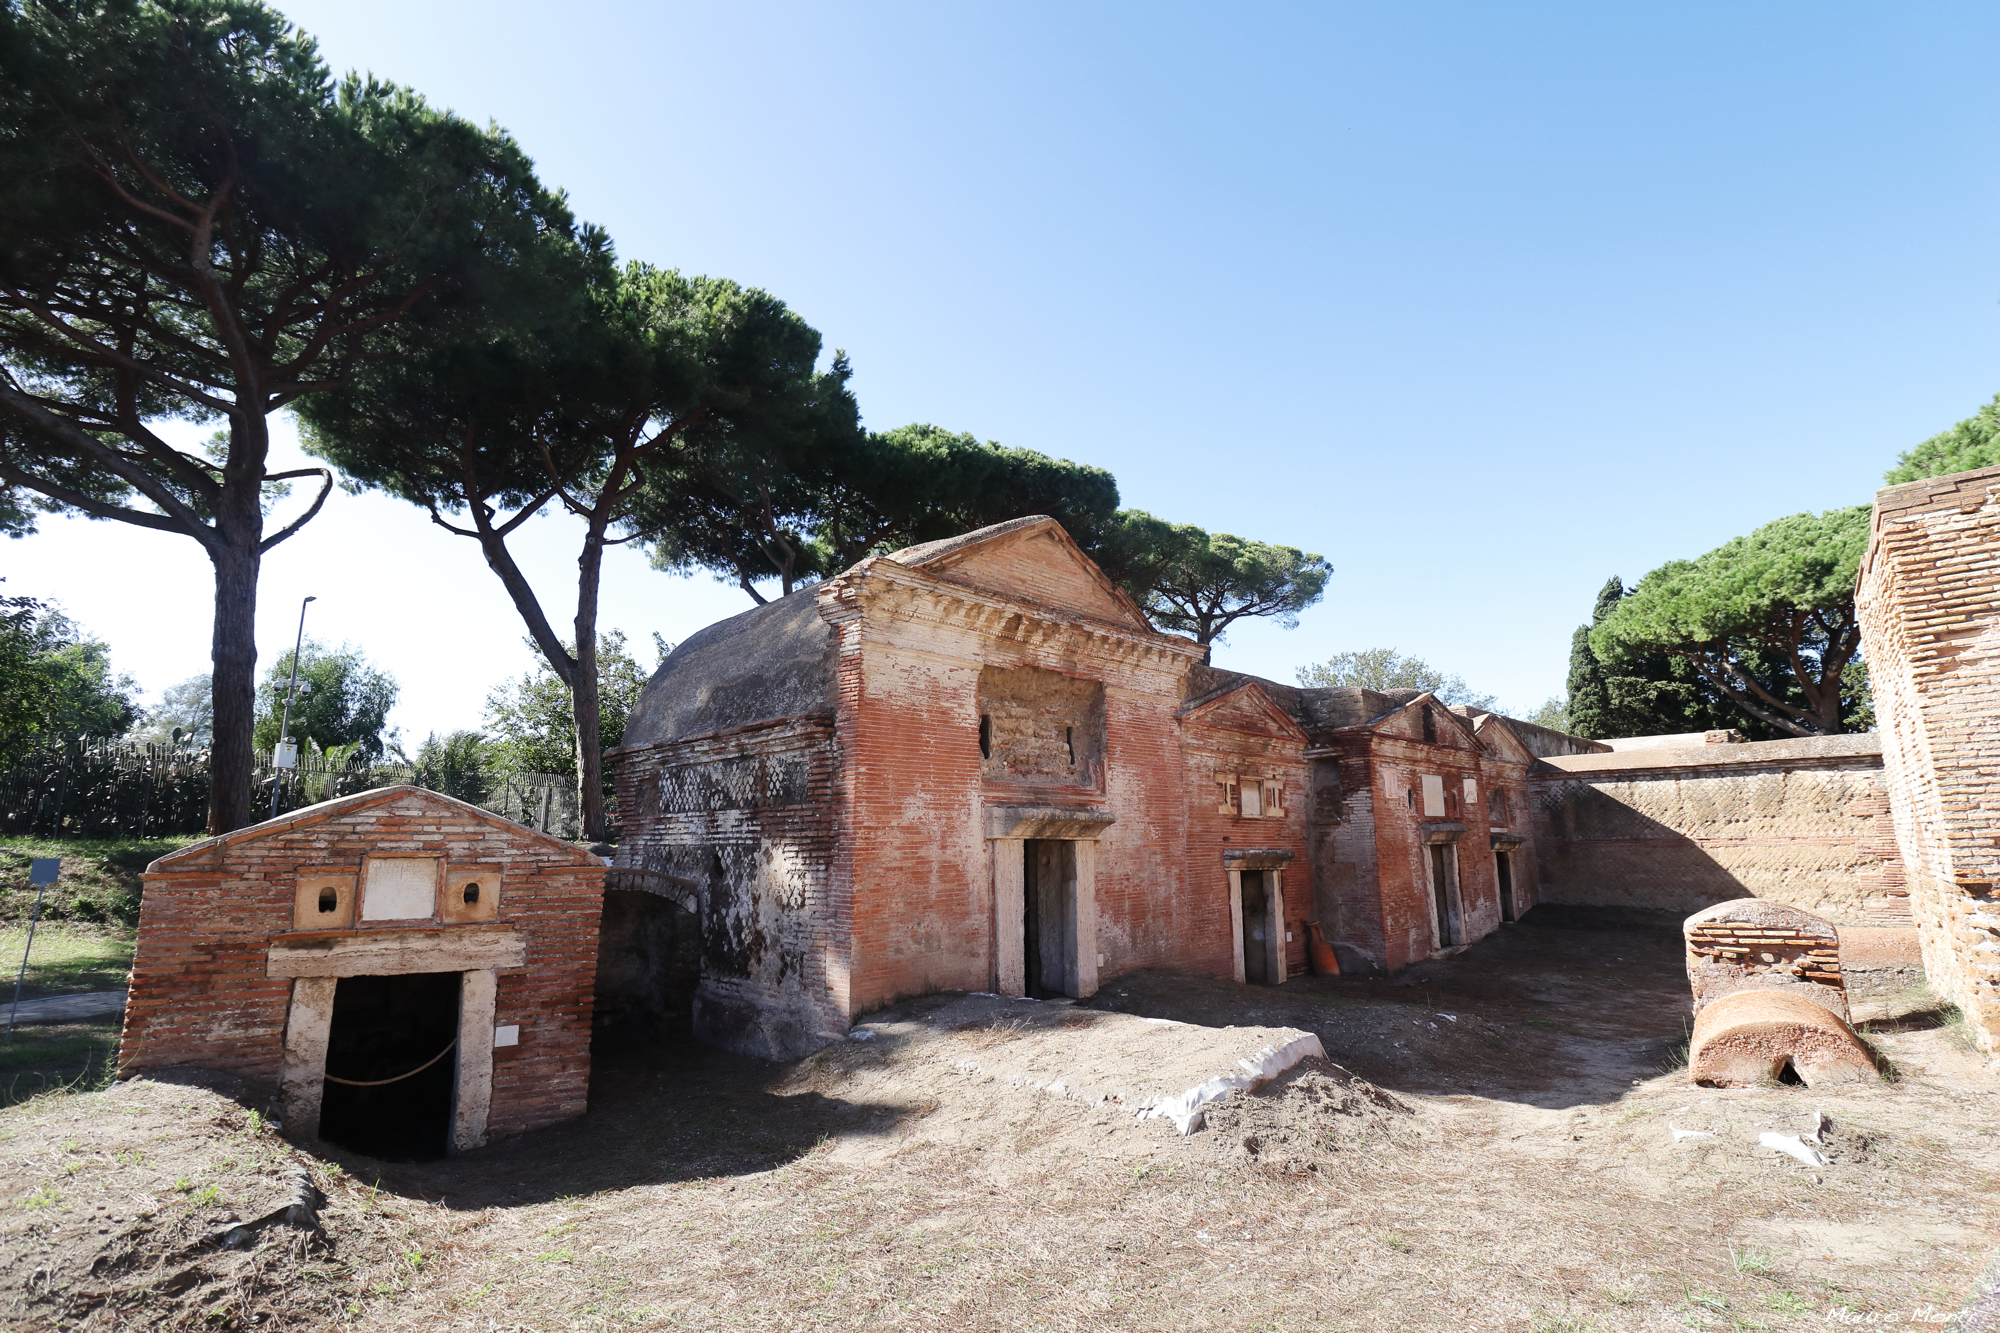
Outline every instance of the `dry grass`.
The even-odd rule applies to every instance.
[[[1262,992],[1168,977],[1120,977],[1103,1004],[1210,1023],[1310,1025],[1345,1069],[1318,1063],[1263,1093],[1215,1108],[1210,1131],[1183,1138],[1118,1106],[1049,1095],[961,1072],[966,1051],[1005,1051],[1034,1025],[1013,1019],[835,1045],[808,1060],[776,1069],[676,1040],[600,1052],[591,1117],[454,1162],[392,1169],[348,1159],[335,1177],[334,1268],[274,1267],[268,1284],[224,1314],[267,1313],[263,1325],[407,1330],[800,1329],[1016,1330],[1325,1329],[1665,1330],[1822,1328],[1841,1311],[1902,1322],[1926,1305],[1950,1310],[1970,1288],[1996,1232],[2000,1137],[1990,1131],[1994,1077],[1895,1002],[1875,1002],[1876,1038],[1903,1070],[1900,1082],[1818,1093],[1796,1086],[1717,1093],[1658,1070],[1686,1012],[1677,941],[1520,929],[1400,984],[1318,981]],[[1828,1166],[1817,1171],[1755,1144],[1761,1128],[1804,1128],[1817,1108],[1833,1116]],[[1038,1041],[1073,1018],[1080,1041],[1096,1018],[1082,1008],[1040,1026]],[[1710,1131],[1714,1139],[1676,1142],[1672,1127]]]
[[[1177,1139],[1157,1121],[1136,1127],[1122,1110],[977,1082],[952,1072],[955,1053],[1014,1040],[1020,1024],[973,1024],[939,1033],[937,1046],[846,1043],[755,1085],[732,1083],[726,1059],[669,1046],[634,1062],[665,1065],[684,1099],[637,1114],[614,1079],[605,1086],[596,1138],[560,1133],[493,1152],[475,1180],[468,1164],[403,1178],[399,1189],[446,1196],[424,1281],[368,1307],[362,1326],[389,1329],[1541,1329],[1820,1328],[1837,1309],[1902,1320],[1926,1303],[1949,1309],[1969,1288],[1994,1234],[2000,1149],[1983,1113],[1993,1081],[1952,1064],[1935,1027],[1877,1035],[1904,1068],[1903,1081],[1824,1096],[1797,1086],[1714,1093],[1657,1070],[1680,1031],[1685,999],[1675,940],[1652,957],[1621,941],[1619,985],[1600,987],[1565,955],[1602,943],[1553,933],[1537,947],[1564,956],[1565,1002],[1504,1001],[1509,970],[1545,977],[1552,958],[1524,955],[1429,976],[1430,989],[1354,983],[1350,993],[1207,991],[1183,978],[1122,978],[1108,1002],[1174,1016],[1233,1002],[1239,1024],[1321,1016],[1331,1049],[1411,1111],[1348,1116],[1343,1132],[1321,1133],[1300,1116],[1297,1091],[1272,1093],[1269,1112],[1307,1126],[1310,1150],[1245,1147],[1269,1125],[1218,1111],[1213,1131]],[[747,1156],[763,1153],[758,1116],[793,1143],[782,1160],[732,1162],[701,1126],[671,1120],[694,1090],[727,1103]],[[1834,1116],[1833,1164],[1817,1172],[1754,1144],[1759,1126],[1804,1128],[1817,1107]],[[514,1176],[523,1195],[503,1204],[480,1183]],[[1668,1126],[1713,1128],[1714,1142],[1676,1144]]]

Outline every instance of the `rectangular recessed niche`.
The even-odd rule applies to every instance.
[[[437,858],[390,857],[369,859],[366,866],[362,897],[362,920],[367,921],[430,919],[436,914],[439,862]]]
[[[303,931],[349,929],[353,924],[356,875],[352,872],[319,873],[300,870],[296,887],[294,929]]]
[[[501,876],[498,868],[453,866],[447,871],[442,916],[445,923],[463,923],[492,921],[497,919],[497,908],[501,886]]]
[[[1438,775],[1421,775],[1421,781],[1423,812],[1426,817],[1443,817],[1446,812],[1443,778]]]

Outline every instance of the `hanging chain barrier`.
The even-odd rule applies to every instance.
[[[362,1081],[339,1078],[330,1074],[324,1074],[325,1081],[346,1086],[361,1087],[380,1087],[406,1080],[432,1067],[453,1050],[458,1044],[458,1038],[454,1037],[450,1043],[436,1055],[422,1065],[402,1075],[386,1079],[370,1081]]]

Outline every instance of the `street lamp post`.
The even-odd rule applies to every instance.
[[[317,596],[306,596],[302,602],[288,689],[281,725],[281,736],[274,755],[274,784],[271,817],[276,819],[284,784],[284,770],[296,767],[296,748],[289,734],[289,718],[295,698],[300,653],[302,649],[303,625],[307,605]]]

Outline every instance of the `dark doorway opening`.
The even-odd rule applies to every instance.
[[[1517,920],[1511,865],[1511,854],[1502,850],[1496,854],[1498,889],[1502,921],[1512,922]]]
[[[1027,840],[1024,845],[1024,911],[1023,934],[1026,993],[1035,998],[1076,995],[1076,872],[1075,843],[1065,840]]]
[[[1434,844],[1428,848],[1437,922],[1439,948],[1452,947],[1459,942],[1460,931],[1455,896],[1451,891],[1451,858],[1448,845]]]
[[[1270,903],[1265,871],[1260,870],[1240,871],[1243,936],[1243,965],[1246,983],[1271,985],[1269,926]]]
[[[690,1028],[694,994],[700,980],[700,943],[697,918],[673,899],[642,890],[608,889],[603,898],[595,988],[593,1051],[604,1049],[613,1041],[646,1040],[668,1029]]]
[[[446,1156],[458,1063],[450,1046],[458,1033],[461,974],[452,972],[340,978],[336,988],[326,1061],[319,1137],[344,1148],[386,1161],[431,1161]]]

